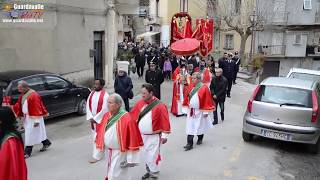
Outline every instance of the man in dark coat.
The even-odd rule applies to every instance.
[[[139,78],[142,77],[143,77],[144,68],[145,64],[145,56],[142,50],[139,50],[139,54],[135,56],[135,60],[137,71],[137,75],[138,73]]]
[[[234,75],[233,84],[236,84],[237,73],[239,72],[239,67],[241,63],[241,60],[237,51],[236,50],[234,57],[231,59],[235,62],[236,66]]]
[[[232,59],[232,54],[229,54],[227,59],[223,61],[219,64],[219,69],[220,67],[223,71],[223,75],[228,81],[227,93],[227,97],[231,98],[231,91],[234,75],[236,69],[236,65],[234,61]]]
[[[150,65],[149,69],[146,71],[146,75],[145,78],[146,82],[152,84],[152,85],[154,88],[154,96],[155,96],[159,99],[161,99],[161,85],[164,81],[164,77],[161,71],[160,70],[156,68],[156,64],[152,61],[151,60]]]
[[[226,60],[228,59],[228,53],[226,52],[224,52],[223,57],[222,57],[218,59],[218,64],[220,68],[220,64]]]
[[[226,96],[227,87],[228,83],[227,79],[223,76],[222,75],[222,71],[224,71],[220,68],[219,68],[215,70],[216,75],[213,77],[212,78],[210,86],[210,90],[213,95],[213,99],[216,105],[216,108],[214,112],[214,120],[213,124],[217,124],[218,122],[218,117],[217,113],[218,105],[220,108],[220,113],[222,121],[224,120],[224,104]]]
[[[132,80],[131,79],[124,70],[119,70],[117,77],[115,79],[114,85],[115,93],[119,94],[122,98],[125,104],[125,107],[126,111],[129,111],[129,98],[128,96],[130,92],[133,88]]]

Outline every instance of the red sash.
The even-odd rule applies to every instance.
[[[101,90],[101,92],[99,98],[97,109],[96,113],[99,113],[102,109],[104,97],[105,93],[106,93],[105,90]],[[96,91],[95,91],[91,93],[89,99],[89,108],[92,113],[92,98],[94,94]]]

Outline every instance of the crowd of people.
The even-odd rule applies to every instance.
[[[157,179],[160,171],[159,164],[161,160],[160,147],[166,143],[171,132],[168,107],[161,100],[161,85],[165,79],[172,81],[173,86],[172,101],[170,112],[177,117],[186,116],[186,144],[183,148],[187,151],[193,149],[193,138],[197,135],[197,145],[202,145],[205,132],[218,122],[218,107],[220,107],[220,117],[224,122],[224,103],[227,97],[231,98],[231,88],[235,84],[241,61],[238,52],[226,53],[216,63],[212,55],[204,58],[196,54],[189,56],[177,56],[171,53],[169,48],[162,48],[149,44],[144,45],[124,43],[122,47],[134,54],[134,61],[139,78],[145,77],[145,81],[140,90],[141,99],[137,101],[133,107],[129,108],[129,99],[133,98],[133,84],[127,69],[118,69],[114,84],[115,93],[110,95],[104,88],[106,82],[102,79],[95,79],[94,88],[87,99],[87,113],[86,118],[91,125],[92,137],[92,158],[88,163],[95,163],[106,157],[107,165],[106,180],[130,179],[130,168],[136,166],[141,160],[146,166],[146,172],[141,179]],[[45,151],[52,144],[47,138],[43,119],[48,113],[38,93],[30,88],[26,81],[20,81],[18,87],[21,95],[17,103],[11,107],[0,107],[0,158],[0,166],[5,168],[0,169],[0,179],[27,179],[27,169],[24,159],[31,156],[33,145],[40,143],[44,144],[40,151]],[[21,117],[24,123],[25,133],[25,141],[23,142],[20,134],[15,129],[16,117]],[[147,63],[148,69],[144,72]],[[124,108],[121,107],[124,102]]]

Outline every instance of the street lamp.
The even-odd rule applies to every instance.
[[[257,15],[256,16],[256,11],[252,11],[254,12],[250,15],[251,27],[252,25],[251,40],[251,44],[250,55],[250,59],[249,63],[252,63],[253,61],[253,56],[255,40],[255,30]]]

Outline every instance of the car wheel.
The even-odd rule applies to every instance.
[[[253,140],[253,135],[245,132],[243,130],[242,132],[242,137],[245,142],[248,142]]]
[[[319,150],[320,142],[320,138],[319,138],[316,144],[310,144],[308,148],[309,148],[309,152],[314,154],[318,154]]]
[[[77,113],[80,115],[85,115],[86,113],[86,103],[87,103],[86,99],[81,99],[78,105],[78,109]]]

